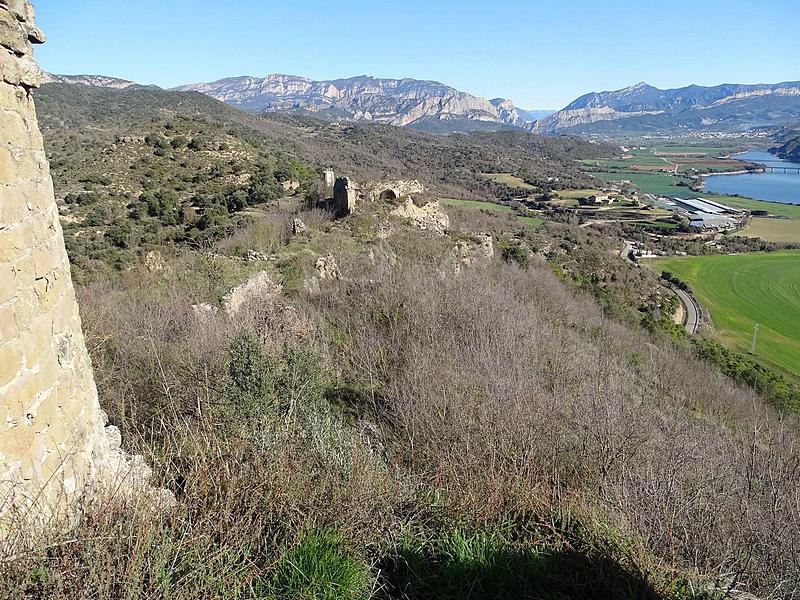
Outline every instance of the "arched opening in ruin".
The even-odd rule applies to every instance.
[[[380,193],[379,197],[381,201],[393,201],[399,199],[399,194],[395,190],[391,189],[387,189]]]

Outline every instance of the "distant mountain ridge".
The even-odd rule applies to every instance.
[[[52,74],[42,70],[42,83],[84,84],[94,87],[99,87],[115,89],[125,89],[129,87],[137,85],[135,82],[108,76],[98,75],[68,75]]]
[[[176,91],[198,91],[242,109],[254,112],[306,111],[320,115],[369,122],[377,122],[398,126],[421,126],[432,120],[446,122],[460,123],[468,128],[470,123],[497,126],[524,127],[530,124],[520,113],[510,100],[499,98],[489,100],[463,92],[436,81],[410,79],[388,79],[360,76],[344,79],[318,81],[291,75],[273,74],[263,78],[245,76],[223,79],[218,81],[180,86]]]
[[[662,90],[642,82],[620,90],[590,93],[580,97],[563,109],[528,126],[531,130],[541,133],[556,133],[564,131],[579,133],[643,132],[676,131],[683,129],[729,131],[742,131],[758,127],[789,124],[800,120],[800,82],[749,85],[727,84],[710,87],[694,85],[681,88]]]

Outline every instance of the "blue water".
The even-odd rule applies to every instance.
[[[790,204],[800,204],[800,174],[768,173],[754,173],[738,175],[723,175],[706,177],[704,191],[723,194],[736,194],[752,198]],[[800,163],[793,162],[781,159],[765,151],[749,151],[732,157],[741,160],[763,164],[767,166],[785,166],[800,167]]]

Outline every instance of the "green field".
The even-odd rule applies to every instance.
[[[740,352],[749,352],[755,324],[759,324],[758,342],[756,356],[769,365],[778,367],[795,375],[800,375],[800,251],[748,254],[733,256],[704,256],[654,260],[650,264],[659,271],[669,271],[689,284],[697,298],[710,312],[714,326],[724,344]]]
[[[756,217],[751,219],[750,224],[744,229],[738,232],[737,235],[748,237],[757,237],[767,241],[780,242],[800,242],[800,220],[792,219],[760,218]]]
[[[528,216],[521,216],[512,208],[508,206],[496,204],[490,202],[459,199],[447,198],[440,198],[440,203],[445,206],[449,206],[507,213],[516,216],[517,219],[529,225],[534,226],[542,225],[544,221],[538,217]]]
[[[511,174],[505,173],[487,173],[483,176],[498,183],[517,188],[529,190],[534,190],[535,187],[527,183],[522,179]]]
[[[770,215],[792,217],[790,218],[800,219],[800,205],[787,204],[775,202],[756,200],[747,198],[709,194],[698,194],[701,196],[728,205],[752,211],[761,210],[768,211]]]
[[[688,180],[664,174],[636,173],[614,173],[607,172],[603,173],[590,173],[594,176],[609,181],[630,181],[640,189],[642,193],[675,197],[691,198],[702,195],[692,191],[687,186],[680,186],[674,185],[680,181],[688,182]]]

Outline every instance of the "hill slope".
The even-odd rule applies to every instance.
[[[519,130],[499,132],[475,132],[450,136],[438,136],[377,123],[368,124],[350,123],[340,125],[305,116],[284,114],[252,115],[196,92],[178,92],[138,87],[121,90],[77,85],[47,84],[35,93],[41,125],[50,152],[54,143],[69,137],[104,140],[109,146],[118,138],[132,131],[143,133],[150,119],[177,116],[206,120],[231,129],[261,151],[288,156],[320,168],[331,166],[339,172],[361,179],[380,179],[388,176],[418,178],[435,194],[474,198],[493,198],[506,192],[480,175],[489,172],[508,172],[544,180],[552,176],[560,177],[563,186],[587,187],[591,180],[576,167],[574,160],[610,156],[616,152],[613,147],[568,137],[551,138]],[[71,162],[79,158],[66,154],[58,157]]]
[[[559,111],[529,126],[534,131],[548,133],[567,131],[577,133],[609,133],[666,132],[680,130],[743,131],[756,127],[782,125],[800,120],[800,81],[766,85],[725,85],[706,87],[694,85],[682,88],[663,90],[641,83],[620,90],[586,94]]]

